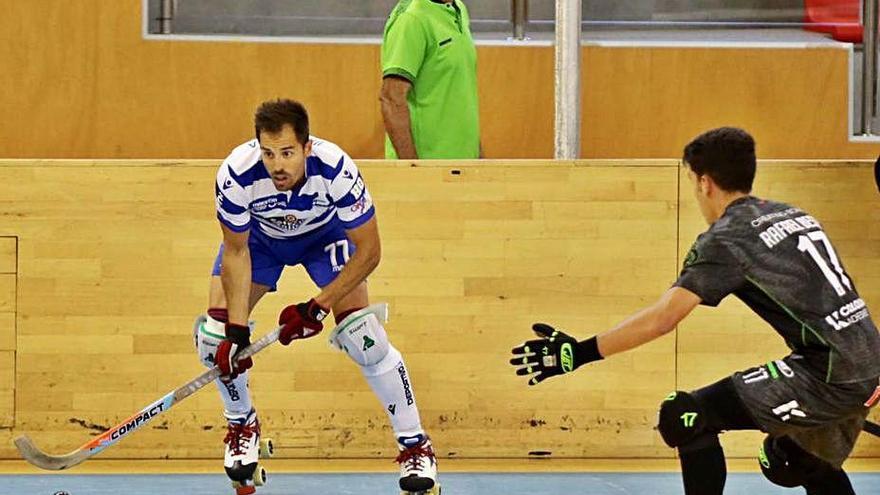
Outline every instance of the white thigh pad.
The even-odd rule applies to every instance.
[[[387,304],[376,304],[368,307],[351,314],[336,326],[330,334],[330,344],[346,353],[360,366],[371,366],[380,362],[389,352],[389,344],[387,334],[382,324],[385,320],[387,315]]]

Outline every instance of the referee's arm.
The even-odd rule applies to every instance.
[[[418,159],[411,129],[411,117],[407,100],[407,96],[412,87],[412,83],[405,78],[393,75],[384,76],[380,95],[381,107],[385,129],[396,152],[398,159]]]

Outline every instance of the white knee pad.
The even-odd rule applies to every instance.
[[[216,320],[207,315],[203,314],[197,317],[194,323],[193,334],[194,344],[199,355],[200,360],[206,367],[210,368],[214,366],[214,357],[218,345],[225,337],[225,323]],[[254,321],[249,321],[249,326],[252,333],[254,329]]]
[[[200,360],[206,367],[210,368],[214,366],[214,357],[218,345],[225,337],[225,324],[203,314],[198,316],[194,322],[193,333],[194,344],[199,355]]]
[[[330,335],[330,344],[345,352],[359,365],[363,367],[376,365],[387,356],[391,347],[388,340],[387,334],[382,324],[387,319],[387,304],[376,304],[353,313],[336,326]]]

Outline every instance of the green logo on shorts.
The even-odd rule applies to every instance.
[[[561,366],[563,373],[567,373],[573,371],[574,367],[574,362],[572,345],[570,343],[566,343],[561,346],[560,350],[561,358]]]
[[[364,340],[364,344],[362,350],[365,351],[374,346],[376,342],[367,336],[364,336],[363,339]]]
[[[697,417],[699,413],[693,412],[685,412],[681,417],[683,423],[686,428],[692,428]]]

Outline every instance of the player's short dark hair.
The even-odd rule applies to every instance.
[[[261,132],[277,133],[281,131],[284,125],[290,125],[294,131],[300,144],[305,145],[309,138],[309,121],[308,114],[305,108],[300,102],[289,99],[277,99],[263,102],[256,110],[254,120],[256,138],[259,140]]]
[[[731,127],[722,127],[705,132],[698,136],[684,148],[683,160],[692,171],[699,176],[707,175],[725,191],[750,193],[756,172],[756,165],[755,142],[752,136],[742,129]]]

